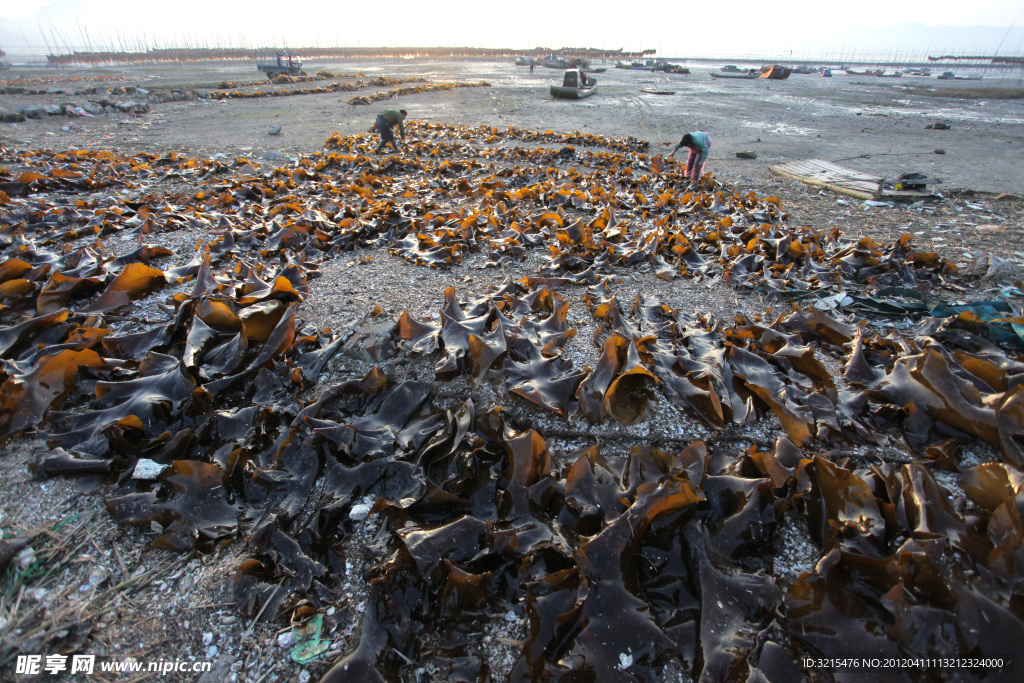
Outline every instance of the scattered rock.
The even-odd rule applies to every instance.
[[[150,105],[146,102],[131,100],[116,103],[116,108],[124,112],[137,114],[150,112]]]
[[[269,136],[270,135],[278,135],[281,133],[282,127],[280,126],[271,126],[268,131]]]
[[[371,505],[362,503],[352,506],[349,515],[352,520],[359,521],[363,520],[367,518],[372,507]]]
[[[946,154],[946,151],[943,149],[938,149],[934,150],[934,152],[935,154],[942,155]]]
[[[12,111],[4,107],[0,107],[0,121],[7,123],[17,123],[24,122],[26,118],[22,113]]]
[[[165,467],[165,466],[150,459],[140,458],[137,462],[131,478],[138,480],[149,481],[155,480]]]
[[[37,105],[21,105],[18,110],[25,118],[36,119],[42,119],[46,113],[44,107]]]
[[[924,127],[927,129],[942,130],[948,130],[952,127],[948,124],[942,123],[934,123],[932,124],[928,124]]]
[[[756,159],[757,157],[756,152],[750,151],[740,151],[736,153],[736,157],[740,159]]]

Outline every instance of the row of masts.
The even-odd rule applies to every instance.
[[[91,32],[75,18],[77,36],[59,30],[52,21],[46,27],[36,22],[46,48],[48,62],[55,65],[248,59],[258,47],[246,37],[220,33],[198,36],[180,32],[160,37],[143,32],[125,33],[116,25],[106,31]],[[798,51],[785,47],[770,46],[759,55],[747,55],[751,60],[775,63],[831,65],[927,66],[939,60],[949,60],[965,66],[1003,65],[1024,66],[1024,39],[1011,51],[1001,52],[1006,36],[991,56],[964,55],[964,49],[950,50],[948,46],[930,46],[925,51],[901,48],[872,48],[861,45]],[[437,56],[442,57],[495,57],[545,55],[554,52],[591,59],[627,59],[641,57],[643,53],[591,48],[532,48],[528,50],[507,48],[443,47],[342,46],[338,40],[328,45],[319,37],[312,44],[298,49],[308,58]],[[22,30],[22,35],[30,52],[35,51]],[[288,42],[283,36],[278,45],[288,50]]]

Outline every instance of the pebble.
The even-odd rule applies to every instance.
[[[142,458],[137,461],[132,477],[134,479],[146,481],[156,480],[158,476],[166,466],[149,459]]]
[[[36,561],[35,552],[34,548],[30,546],[25,548],[17,554],[16,559],[18,566],[22,569],[26,569]]]
[[[372,506],[361,503],[352,506],[349,517],[354,520],[359,521],[366,519],[368,516]]]
[[[296,640],[295,632],[288,631],[279,635],[277,640],[278,646],[282,648],[286,648],[290,647],[295,644]]]

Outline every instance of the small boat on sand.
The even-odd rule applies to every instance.
[[[550,92],[553,97],[567,99],[581,99],[592,95],[596,90],[597,79],[587,76],[579,69],[569,69],[565,71],[562,86],[550,86]]]

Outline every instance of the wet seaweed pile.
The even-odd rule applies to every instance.
[[[325,613],[346,570],[346,540],[367,505],[385,522],[378,540],[388,549],[364,578],[371,586],[358,637],[326,680],[407,680],[428,657],[441,680],[481,680],[488,665],[471,647],[491,615],[519,609],[530,629],[509,677],[516,680],[659,680],[666,669],[712,680],[794,680],[804,656],[1007,656],[1024,637],[1021,568],[1024,557],[1024,376],[1018,318],[951,305],[913,309],[921,300],[938,301],[961,279],[939,254],[917,252],[908,236],[886,245],[790,226],[780,199],[729,189],[708,176],[691,189],[676,164],[648,154],[645,141],[575,134],[412,124],[411,155],[374,156],[370,135],[330,138],[322,151],[285,168],[259,169],[248,161],[82,151],[3,153],[0,181],[0,402],[0,435],[45,429],[51,449],[32,466],[40,476],[88,475],[101,480],[109,513],[122,524],[160,524],[159,548],[211,552],[241,536],[252,551],[234,579],[236,606],[250,620]],[[354,330],[330,330],[301,321],[301,308],[327,264],[350,253],[458,272],[471,257],[485,273],[542,254],[537,274],[470,291],[439,292],[436,317],[418,319],[407,311],[363,349],[380,363],[337,384],[321,381]],[[716,283],[802,303],[781,314],[717,319],[700,310],[679,310],[646,293],[624,300],[616,294],[629,274]],[[512,407],[520,405],[572,425],[643,425],[662,404],[678,410],[709,434],[705,440],[624,431],[625,440],[585,439],[573,447]],[[780,578],[773,547],[785,514],[801,516],[822,559],[792,583]],[[146,241],[184,229],[208,235],[185,254]],[[739,449],[727,435],[754,424],[771,424],[773,437]],[[845,456],[855,446],[909,453],[903,464]],[[961,446],[987,441],[1000,460],[980,464],[962,462]],[[167,319],[140,324],[131,311],[155,298]],[[888,307],[918,316],[906,330],[881,325]],[[954,472],[969,501],[955,505],[939,473]],[[898,673],[907,678],[950,675],[927,663]],[[140,459],[163,467],[156,479],[132,476]],[[594,367],[574,362],[570,348],[592,346]],[[134,239],[138,248],[115,257],[105,244]],[[571,322],[583,315],[593,323],[588,339]],[[410,364],[430,364],[429,376],[407,377]],[[587,309],[571,314],[570,291]]]

